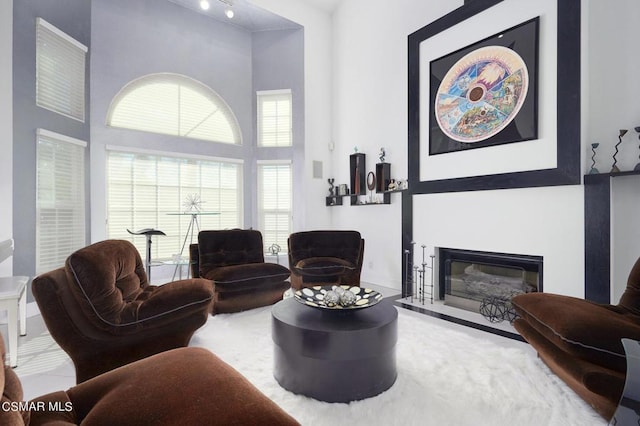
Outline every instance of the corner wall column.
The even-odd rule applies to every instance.
[[[584,209],[585,229],[585,299],[598,303],[610,303],[610,281],[611,271],[610,258],[611,244],[610,240],[611,236],[610,226],[611,222],[611,183],[609,174],[598,174],[584,176],[585,205]]]

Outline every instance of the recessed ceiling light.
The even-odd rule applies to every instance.
[[[204,10],[208,10],[210,6],[209,2],[206,0],[201,0],[200,3],[200,7]]]
[[[229,8],[225,10],[225,15],[230,19],[232,19],[234,16],[234,11],[231,9]]]

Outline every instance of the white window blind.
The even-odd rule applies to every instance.
[[[44,20],[38,17],[36,29],[36,105],[78,120],[84,122],[85,118],[85,62],[88,48]]]
[[[265,147],[283,147],[292,145],[292,98],[290,90],[278,90],[274,91],[263,91],[257,92],[257,108],[258,146]]]
[[[237,120],[231,109],[221,97],[210,88],[199,82],[183,75],[163,73],[148,75],[128,83],[113,100],[107,119],[107,124],[111,126],[230,144],[241,144],[241,134]]]
[[[258,163],[258,200],[259,228],[263,235],[263,240],[266,251],[273,243],[277,244],[286,252],[287,246],[287,240],[292,230],[292,167],[290,163],[266,163]]]
[[[85,179],[84,160],[86,143],[75,139],[44,130],[39,129],[37,138],[36,221],[36,274],[52,270],[64,265],[65,260],[72,252],[86,245],[85,228]]]
[[[146,253],[144,237],[132,237],[126,229],[134,231],[145,228],[157,228],[167,235],[157,237],[152,245],[152,260],[169,259],[180,252],[191,221],[191,215],[176,215],[189,210],[188,201],[192,199],[200,201],[199,207],[203,214],[197,217],[200,229],[221,229],[242,227],[242,164],[196,158],[183,158],[151,153],[126,152],[110,150],[108,154],[107,175],[108,192],[107,199],[107,237],[131,240],[142,254]],[[183,254],[188,254],[188,246]],[[193,235],[197,237],[197,229]]]

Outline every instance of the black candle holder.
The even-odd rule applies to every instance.
[[[591,158],[592,162],[591,169],[590,168],[589,174],[598,174],[599,170],[595,167],[596,161],[595,162],[596,149],[599,145],[599,143],[593,143],[591,144],[592,154]]]
[[[611,173],[615,173],[620,172],[620,170],[617,166],[617,161],[616,157],[619,152],[618,147],[621,143],[622,141],[622,137],[629,131],[625,129],[621,129],[619,132],[619,141],[615,146],[615,152],[613,156],[614,161],[612,166]]]
[[[413,264],[413,255],[415,242],[411,241],[411,250],[405,250],[406,263],[405,266],[405,288],[410,291],[410,301],[414,304],[414,297],[424,305],[426,297],[429,297],[430,303],[433,304],[434,298],[434,263],[435,255],[429,255],[430,262],[427,264],[426,253],[426,245],[422,245],[422,270],[418,266]],[[428,284],[427,282],[427,274],[431,276]]]

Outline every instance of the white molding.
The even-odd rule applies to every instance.
[[[182,159],[190,159],[211,161],[215,161],[238,164],[244,164],[244,160],[242,159],[207,156],[203,155],[182,153],[157,150],[152,150],[141,148],[130,147],[114,145],[105,145],[105,151],[113,151],[154,155],[164,156]]]
[[[276,90],[271,90],[255,91],[258,96],[270,95],[291,94],[293,90],[289,89],[278,89]]]
[[[258,160],[257,159],[256,164],[261,165],[287,165],[292,164],[292,160],[290,159],[271,159],[269,160]]]
[[[53,25],[43,19],[39,17],[36,20],[37,26],[41,26],[47,29],[63,39],[68,42],[72,44],[86,53],[88,52],[88,47],[84,45]]]
[[[87,147],[87,142],[82,140],[78,139],[41,128],[37,128],[37,135],[40,136],[45,137],[72,144],[80,146],[84,148]]]

